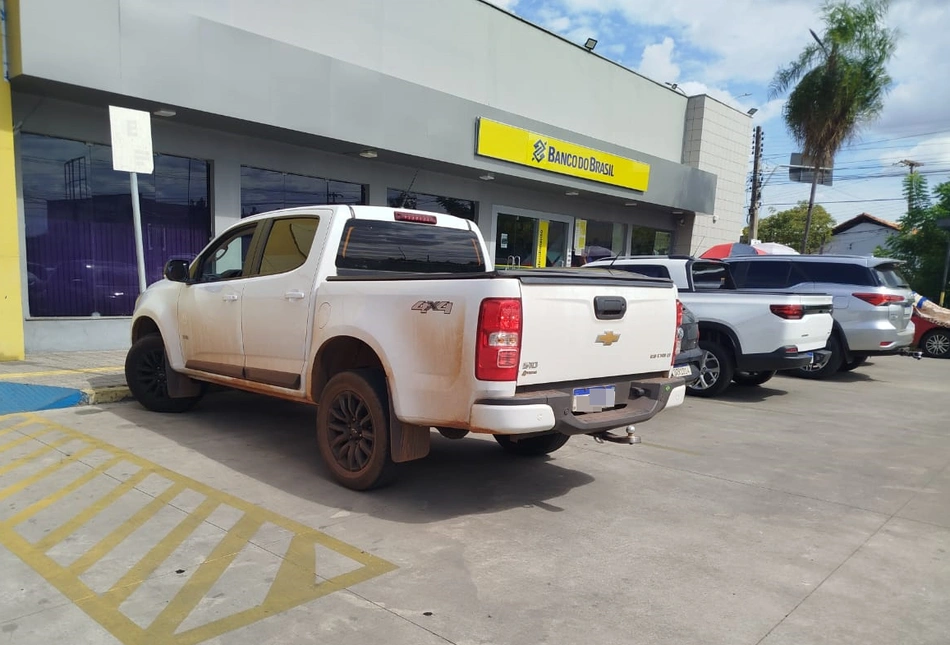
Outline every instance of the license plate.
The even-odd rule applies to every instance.
[[[606,408],[614,407],[616,399],[616,395],[615,386],[597,386],[585,388],[573,388],[572,411],[577,412],[599,412]]]
[[[691,376],[692,372],[692,368],[688,365],[681,366],[677,366],[672,369],[671,374],[672,377],[686,377]]]

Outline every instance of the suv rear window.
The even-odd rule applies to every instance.
[[[692,275],[693,288],[697,290],[731,289],[735,289],[735,284],[728,266],[723,263],[713,262],[696,261],[692,265],[691,271]]]
[[[875,286],[874,280],[870,272],[866,267],[859,264],[840,262],[800,262],[796,264],[808,282],[866,286]]]
[[[618,265],[610,267],[618,269],[652,278],[670,279],[670,274],[667,268],[661,265]]]
[[[426,224],[355,219],[347,222],[335,262],[341,276],[369,272],[428,273],[459,273],[484,272],[486,268],[477,236],[472,231],[447,228]]]
[[[895,288],[909,288],[909,284],[899,271],[898,265],[892,264],[883,264],[873,268],[874,272],[884,286]]]

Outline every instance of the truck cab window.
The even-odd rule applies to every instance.
[[[259,274],[263,276],[289,272],[302,266],[308,257],[319,223],[319,217],[295,217],[293,218],[279,218],[273,221],[263,252]]]
[[[248,260],[250,247],[257,229],[257,224],[249,227],[244,227],[236,231],[209,249],[202,257],[199,268],[198,276],[199,282],[214,282],[242,277],[249,274]]]

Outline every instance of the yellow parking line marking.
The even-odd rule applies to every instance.
[[[59,447],[65,444],[75,440],[75,437],[67,436],[53,442],[46,444],[34,451],[22,457],[8,463],[0,467],[0,476],[30,462],[43,455],[54,450]]]
[[[35,543],[35,547],[44,552],[71,535],[82,526],[133,488],[151,473],[145,469],[140,469],[139,471],[101,497],[67,522],[47,534],[40,540]]]
[[[66,369],[27,372],[4,374],[0,374],[0,381],[56,376],[75,374],[119,373],[124,371],[124,367],[100,367],[96,368],[88,368]]]
[[[51,474],[64,467],[76,462],[83,457],[97,450],[97,446],[87,446],[40,471],[31,476],[0,490],[0,501],[40,481]]]
[[[10,426],[1,430],[0,431],[0,436],[2,436],[16,431],[20,428],[34,422],[30,419],[25,419]]]
[[[156,545],[107,592],[111,603],[119,607],[193,532],[199,525],[205,521],[220,504],[217,500],[205,499],[194,512],[189,515],[162,540]]]
[[[0,453],[4,452],[22,444],[27,443],[47,433],[51,432],[52,428],[42,428],[44,429],[23,436],[17,439],[1,444],[0,445]]]
[[[211,588],[263,523],[260,519],[245,515],[237,523],[218,544],[207,559],[199,567],[187,585],[179,591],[171,602],[167,605],[153,622],[150,628],[161,639],[171,638],[177,628]]]
[[[83,464],[89,471],[0,524],[0,545],[11,551],[124,644],[157,643],[164,645],[194,645],[396,569],[394,565],[295,521],[167,469],[134,454],[32,414],[24,422],[43,423],[43,431],[58,430],[66,437],[1,466],[8,470],[37,461],[63,441],[83,442],[80,450],[0,490],[0,500],[13,495],[94,451],[105,451],[107,461],[99,467]],[[282,560],[272,580],[255,579],[255,572],[241,569],[240,576],[249,576],[247,584],[260,590],[263,600],[256,606],[225,615],[211,609],[206,597],[225,575],[236,575],[232,565],[264,524],[274,525],[292,534],[285,553],[271,552]],[[79,578],[186,491],[203,495],[205,499],[156,542],[136,562],[122,565],[126,568],[108,590],[98,594]],[[125,602],[168,562],[207,523],[215,510],[225,506],[242,517],[227,529],[214,547],[206,540],[193,543],[190,557],[200,562],[195,572],[178,586],[150,588],[148,602],[161,611],[135,620],[124,612],[140,613],[139,604]],[[45,507],[54,512],[67,503],[66,496],[120,462],[140,469],[34,544],[18,533],[15,526]],[[84,546],[82,539],[86,524],[108,511],[115,524],[100,527],[109,532],[66,567],[46,554],[67,543]],[[329,579],[318,576],[319,544],[354,562],[355,570]],[[142,507],[127,494],[134,489],[148,495],[140,486],[152,474],[166,481],[168,487]],[[197,626],[176,633],[186,621]]]
[[[81,575],[150,519],[186,488],[182,483],[172,485],[160,495],[150,502],[85,553],[68,567],[69,571],[77,576]]]
[[[28,506],[3,522],[1,523],[11,526],[15,526],[67,496],[91,481],[122,460],[122,456],[117,456],[78,477],[65,486]]]

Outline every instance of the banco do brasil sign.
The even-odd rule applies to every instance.
[[[557,173],[644,192],[648,189],[650,168],[648,164],[564,141],[484,118],[478,118],[476,154]]]

